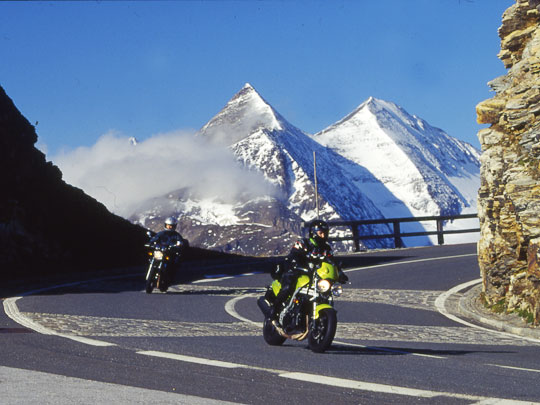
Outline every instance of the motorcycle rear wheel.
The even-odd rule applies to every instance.
[[[320,311],[318,318],[312,321],[308,337],[309,348],[316,353],[323,353],[330,347],[335,335],[337,327],[337,315],[335,309],[328,308]]]
[[[270,318],[266,317],[264,321],[263,328],[263,337],[267,344],[274,346],[278,346],[283,344],[286,339],[285,337],[281,336],[272,323],[272,321]]]

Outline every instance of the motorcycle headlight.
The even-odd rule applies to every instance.
[[[323,293],[328,291],[331,287],[331,282],[325,279],[323,279],[318,281],[318,287],[319,291],[323,292]]]
[[[337,297],[341,295],[343,293],[343,289],[341,285],[336,284],[332,286],[332,294]]]
[[[154,256],[156,260],[162,260],[163,258],[163,252],[159,251],[160,250],[155,250],[154,252]]]

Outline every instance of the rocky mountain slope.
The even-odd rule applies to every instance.
[[[0,187],[1,191],[0,206],[0,274],[11,279],[31,275],[41,275],[64,271],[75,272],[90,269],[94,270],[141,263],[141,249],[136,248],[145,243],[146,237],[143,229],[109,212],[103,205],[76,188],[64,183],[60,170],[50,162],[46,162],[44,155],[34,147],[37,137],[34,127],[22,116],[4,90],[0,86]]]

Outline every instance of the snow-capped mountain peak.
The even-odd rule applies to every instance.
[[[352,112],[335,124],[314,135],[314,139],[372,173],[399,200],[404,201],[413,215],[435,215],[461,212],[462,208],[474,204],[477,195],[473,190],[479,182],[479,154],[472,146],[451,137],[443,131],[429,125],[426,121],[410,114],[394,103],[370,97]],[[458,191],[465,186],[463,179],[475,186],[465,193]],[[380,207],[388,206],[383,211],[387,217],[395,207],[380,203]],[[366,185],[358,184],[369,195],[369,189]],[[354,165],[349,165],[349,171],[356,170]],[[377,194],[372,194],[372,198],[376,201]]]
[[[414,128],[418,130],[424,130],[427,123],[423,120],[406,112],[403,108],[394,103],[373,97],[369,97],[366,101],[361,104],[354,110],[342,119],[317,134],[318,137],[334,128],[346,123],[351,124],[360,124],[364,126],[369,123],[376,125],[376,121],[383,125],[385,121],[394,121],[406,126]],[[392,133],[388,135],[398,135]]]
[[[282,129],[282,119],[279,115],[259,94],[249,83],[246,83],[242,89],[232,97],[223,109],[200,130],[198,135],[204,137],[212,142],[227,145],[231,145],[262,128],[270,131]]]

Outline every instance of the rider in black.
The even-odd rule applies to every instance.
[[[276,319],[286,299],[293,293],[296,282],[301,272],[300,268],[307,269],[310,262],[315,262],[325,257],[329,258],[333,257],[332,249],[328,242],[329,226],[325,221],[319,220],[315,220],[310,223],[309,230],[309,237],[297,241],[293,246],[286,260],[287,265],[285,271],[281,277],[281,289],[273,303],[270,314],[270,319]],[[349,279],[344,273],[340,272],[340,282],[345,282]]]
[[[179,254],[183,252],[185,248],[189,247],[188,241],[181,236],[176,230],[177,224],[176,218],[172,217],[168,217],[165,221],[164,225],[165,229],[157,233],[149,242],[149,244],[157,243],[162,245],[171,246]],[[172,283],[175,274],[180,265],[180,259],[179,255],[176,255],[174,260],[165,273],[165,285],[168,286]]]

